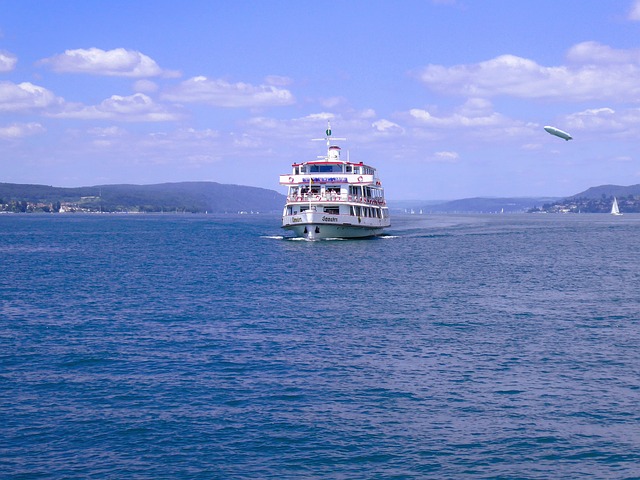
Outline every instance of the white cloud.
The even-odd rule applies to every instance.
[[[321,99],[319,101],[320,105],[325,108],[329,108],[332,109],[337,108],[341,106],[347,105],[348,103],[347,99],[343,97],[335,96],[337,97],[332,97]]]
[[[168,91],[163,95],[164,99],[175,102],[200,103],[220,107],[238,108],[243,107],[255,108],[290,105],[294,103],[294,98],[290,91],[270,85],[260,85],[256,86],[246,83],[237,83],[233,84],[220,79],[209,79],[203,76],[198,76],[185,81],[178,86]]]
[[[619,50],[594,42],[585,42],[574,46],[566,54],[571,65],[563,66],[543,66],[532,60],[512,55],[504,55],[476,64],[466,64],[449,67],[438,65],[430,65],[421,70],[418,75],[419,79],[430,88],[437,92],[474,97],[489,97],[501,95],[523,98],[540,98],[579,101],[602,99],[614,99],[626,101],[640,97],[640,49]]]
[[[631,9],[628,16],[629,20],[634,21],[640,21],[640,0],[635,0],[632,5]]]
[[[7,72],[12,71],[17,63],[17,57],[14,55],[6,51],[0,51],[0,72]]]
[[[458,112],[462,115],[472,117],[485,116],[489,116],[493,114],[493,106],[491,102],[485,99],[479,98],[469,98],[463,105],[458,108]]]
[[[471,116],[457,112],[447,116],[434,116],[429,111],[422,109],[414,108],[409,111],[409,115],[421,124],[434,127],[460,128],[467,127],[482,127],[503,125],[508,123],[508,119],[502,115],[496,112],[492,112],[481,116]]]
[[[0,82],[0,112],[39,112],[45,115],[56,118],[95,119],[108,119],[120,121],[151,122],[173,121],[181,118],[181,114],[155,102],[145,94],[139,93],[129,96],[114,95],[95,106],[87,106],[77,103],[68,103],[45,88],[26,82],[15,84],[11,82]]]
[[[135,182],[147,183],[149,173],[153,172],[155,166],[172,166],[168,171],[169,178],[178,178],[171,177],[188,164],[189,168],[202,166],[229,157],[229,143],[224,141],[217,131],[208,129],[198,130],[190,128],[174,130],[170,125],[156,124],[159,128],[152,132],[142,132],[134,126],[113,125],[98,127],[89,125],[85,128],[70,128],[65,131],[65,143],[73,146],[67,156],[82,162],[95,161],[98,170],[103,169],[98,164],[104,160],[105,164],[111,165],[110,169],[119,168],[121,173],[114,173],[117,179],[123,172],[139,168],[143,171],[142,176]],[[131,182],[135,179],[129,178],[126,182]],[[109,175],[114,174],[112,169]]]
[[[640,49],[631,49],[625,50],[615,49],[609,46],[593,41],[588,41],[577,44],[571,47],[568,51],[566,56],[569,61],[573,63],[587,65],[598,65],[602,66],[614,64],[631,64],[640,65]]]
[[[438,152],[435,152],[434,157],[438,160],[444,162],[448,162],[452,163],[456,162],[459,158],[459,154],[457,152],[449,151],[442,151]]]
[[[251,132],[262,132],[258,135],[273,138],[283,139],[289,144],[292,138],[299,138],[303,143],[315,138],[324,137],[327,122],[331,121],[332,135],[338,138],[345,136],[350,140],[361,134],[365,140],[371,134],[374,122],[372,115],[376,113],[371,108],[359,111],[350,111],[342,115],[338,115],[325,111],[308,114],[302,117],[283,120],[269,117],[254,117],[244,122]],[[387,121],[383,120],[380,125],[384,127]],[[311,148],[315,148],[313,143],[309,143]]]
[[[403,128],[396,123],[389,121],[385,119],[381,119],[372,123],[372,127],[379,132],[386,133],[403,133]]]
[[[134,86],[135,92],[148,93],[152,93],[157,91],[159,87],[155,82],[146,79],[142,79],[135,82]]]
[[[6,126],[0,128],[0,139],[10,139],[8,140],[23,138],[29,136],[36,135],[44,132],[47,130],[39,123],[31,122],[29,123],[16,123]]]
[[[518,142],[524,141],[536,132],[540,126],[533,123],[515,119],[494,110],[492,103],[482,99],[473,98],[450,111],[440,113],[436,107],[420,108],[414,108],[397,116],[404,121],[407,137],[427,141],[443,141],[459,143],[473,139],[473,143]]]
[[[144,94],[137,93],[133,95],[124,97],[118,95],[114,95],[97,105],[92,106],[74,105],[68,104],[65,108],[63,112],[51,115],[60,118],[93,119],[103,119],[124,121],[145,122],[153,122],[172,121],[181,118],[178,113],[169,111],[166,107],[155,103],[151,98]]]
[[[176,76],[177,72],[163,71],[153,59],[139,52],[120,48],[107,51],[96,48],[67,50],[63,53],[40,61],[39,63],[51,67],[55,72],[64,73],[82,73],[96,75],[131,77],[135,78],[161,76],[159,75]]]
[[[302,121],[307,122],[307,121],[314,122],[318,120],[327,121],[328,121],[337,117],[333,114],[328,112],[321,112],[319,113],[315,113],[309,114],[304,117],[301,118]]]
[[[185,128],[179,129],[176,133],[176,138],[183,140],[198,141],[205,140],[216,139],[220,137],[220,133],[218,131],[211,129],[198,130],[193,128]]]
[[[278,86],[282,87],[291,85],[293,82],[291,78],[283,76],[272,75],[265,77],[265,82],[269,85]]]
[[[179,157],[183,163],[187,163],[192,166],[209,164],[218,161],[225,156],[221,143],[221,136],[218,131],[210,129],[199,130],[191,128],[184,128],[175,131],[151,134],[138,141],[138,150],[149,153],[154,162],[161,163],[172,163]]]
[[[568,129],[582,130],[590,132],[591,135],[605,135],[614,134],[631,138],[635,138],[639,134],[640,116],[640,109],[636,108],[626,109],[618,111],[608,107],[589,109],[566,116],[566,124]]]
[[[376,113],[374,109],[369,108],[358,112],[354,112],[354,116],[358,118],[365,119],[371,119],[376,117]]]
[[[124,136],[127,132],[120,127],[114,126],[108,127],[95,127],[88,130],[88,133],[93,136],[102,137],[108,137],[115,138]]]
[[[43,87],[38,86],[28,82],[17,84],[10,82],[0,82],[0,112],[5,111],[10,111],[14,112],[23,111],[41,110],[62,103],[62,99],[56,96],[50,91]]]

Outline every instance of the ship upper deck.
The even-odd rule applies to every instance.
[[[360,162],[353,162],[341,159],[341,147],[331,144],[331,129],[329,123],[325,139],[313,139],[317,140],[325,140],[327,144],[327,152],[325,156],[320,156],[315,159],[292,164],[292,169],[290,173],[280,175],[280,184],[292,186],[303,184],[317,183],[332,184],[352,184],[369,185],[381,189],[382,185],[379,179],[375,168]]]

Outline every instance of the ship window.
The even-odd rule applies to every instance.
[[[310,168],[310,172],[313,173],[326,173],[341,172],[341,166],[339,165],[311,165]]]
[[[329,214],[338,215],[339,213],[339,206],[325,206],[323,212]]]

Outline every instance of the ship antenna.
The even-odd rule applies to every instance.
[[[327,159],[329,155],[329,150],[331,146],[331,138],[332,132],[330,122],[328,119],[327,124],[327,128],[325,132],[325,138],[315,138],[311,140],[316,141],[326,140],[327,148]],[[346,140],[346,138],[337,138],[337,137],[333,139],[336,140]]]

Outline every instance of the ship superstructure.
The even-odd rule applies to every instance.
[[[287,201],[283,212],[282,227],[293,232],[297,236],[311,240],[333,238],[354,238],[380,235],[386,227],[390,226],[389,210],[385,200],[383,187],[375,168],[362,162],[357,163],[341,159],[341,148],[331,142],[331,128],[329,124],[326,133],[327,155],[314,160],[293,164],[291,173],[280,175],[280,184],[288,186]]]

